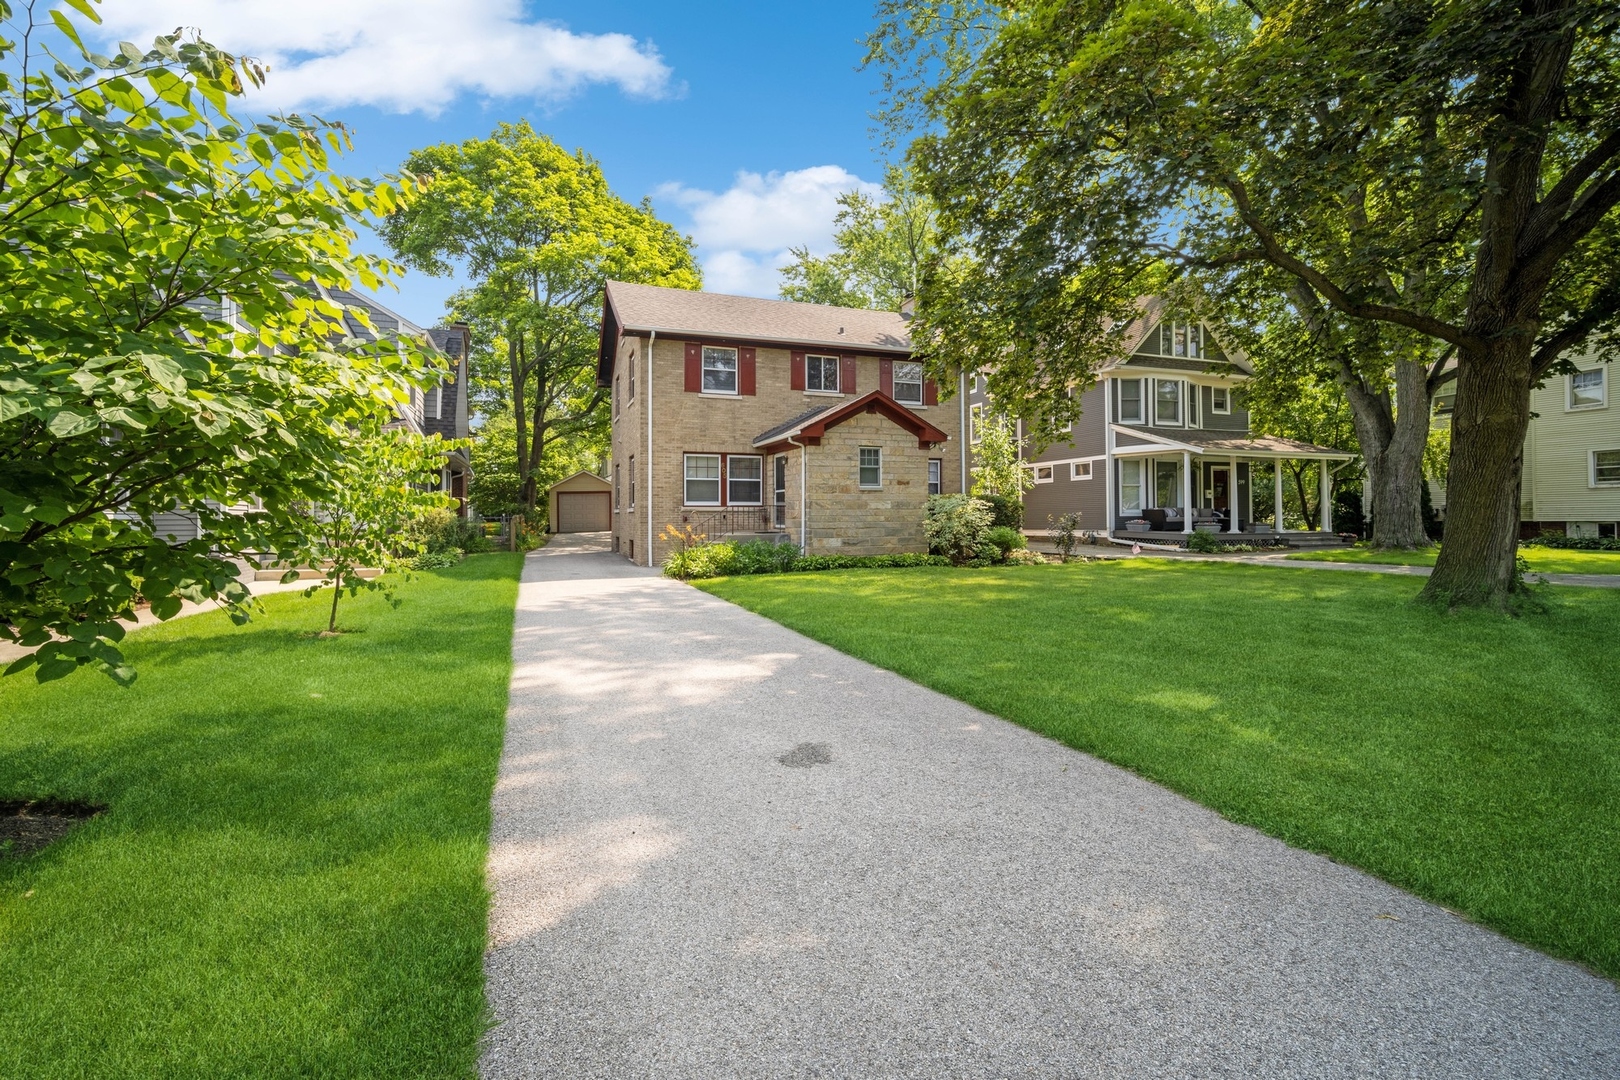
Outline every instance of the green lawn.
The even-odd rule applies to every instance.
[[[1620,574],[1620,552],[1568,550],[1534,547],[1520,547],[1519,552],[1526,560],[1531,570],[1546,573]],[[1429,566],[1434,566],[1438,548],[1415,552],[1377,551],[1362,547],[1357,548],[1295,553],[1285,557],[1291,560]]]
[[[104,803],[109,809],[53,847],[27,857],[0,858],[0,1077],[472,1077],[484,1021],[482,962],[487,906],[484,872],[490,798],[502,737],[519,556],[491,554],[401,585],[397,611],[377,597],[344,598],[339,623],[354,633],[321,641],[328,596],[269,595],[266,615],[239,629],[216,612],[133,633],[124,646],[140,678],[127,690],[88,670],[44,687],[16,676],[0,682],[0,798],[51,796]]]
[[[1494,615],[1444,615],[1409,602],[1421,585],[1415,579],[1164,560],[1124,560],[1059,566],[966,570],[860,571],[718,579],[699,586],[875,664],[1162,782],[1237,821],[1365,869],[1534,945],[1620,977],[1620,670],[1614,647],[1620,592],[1558,588],[1544,613],[1516,620]]]

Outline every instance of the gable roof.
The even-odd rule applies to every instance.
[[[879,390],[875,390],[854,399],[815,409],[765,431],[753,440],[754,447],[769,450],[787,446],[789,437],[801,444],[817,445],[828,429],[863,413],[879,413],[916,437],[920,448],[949,441],[947,434]]]
[[[911,347],[908,323],[899,313],[721,294],[610,281],[604,287],[604,312],[598,369],[599,383],[609,382],[620,335],[627,333],[656,333],[661,336],[690,335],[718,339],[855,352],[910,355]]]

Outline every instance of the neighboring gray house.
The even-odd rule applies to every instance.
[[[423,329],[371,297],[358,292],[314,287],[321,296],[347,309],[356,308],[365,311],[373,326],[369,329],[351,314],[344,317],[350,338],[366,343],[410,337],[423,341],[450,360],[453,368],[451,376],[426,393],[412,388],[409,399],[390,428],[402,427],[423,435],[439,434],[447,440],[465,440],[470,436],[467,357],[470,338],[469,327],[460,323]],[[467,487],[471,465],[465,448],[447,452],[438,487],[458,499],[458,515],[467,516]],[[196,539],[200,532],[196,516],[178,510],[157,516],[152,525],[156,536],[175,543]],[[245,512],[252,508],[245,504],[231,509]],[[228,306],[221,314],[231,318]]]
[[[1123,539],[1179,543],[1199,525],[1224,532],[1277,533],[1278,521],[1256,522],[1253,510],[1254,484],[1273,484],[1273,506],[1281,505],[1282,461],[1304,459],[1322,462],[1323,512],[1319,530],[1285,534],[1294,543],[1317,541],[1332,533],[1331,500],[1326,495],[1331,467],[1354,458],[1351,453],[1282,438],[1251,434],[1247,412],[1236,402],[1234,391],[1253,371],[1246,357],[1223,347],[1207,323],[1175,321],[1161,300],[1150,299],[1125,335],[1125,358],[1107,367],[1081,398],[1081,414],[1067,439],[1036,453],[1033,444],[1024,443],[1035,485],[1025,494],[1025,530],[1039,536],[1049,530],[1048,517],[1079,511],[1081,529]],[[969,383],[969,448],[977,443],[982,424],[994,414],[980,378]]]

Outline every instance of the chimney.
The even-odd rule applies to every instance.
[[[911,322],[915,314],[916,299],[913,294],[907,294],[903,299],[898,312],[904,321]]]

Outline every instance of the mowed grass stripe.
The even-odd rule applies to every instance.
[[[760,576],[705,581],[701,587],[844,651],[1170,786],[1237,821],[1357,866],[1538,947],[1620,977],[1620,676],[1613,643],[1620,596],[1609,590],[1555,589],[1547,613],[1524,618],[1440,614],[1410,603],[1422,583],[1409,578],[1148,560],[1061,566]]]
[[[16,678],[0,682],[0,797],[56,796],[105,803],[110,810],[36,856],[0,860],[0,1070],[5,1077],[471,1077],[485,1020],[481,964],[487,915],[484,871],[490,796],[501,746],[519,556],[492,554],[401,584],[397,610],[372,594],[342,601],[339,623],[353,633],[321,641],[329,594],[267,596],[265,616],[240,629],[215,612],[131,634],[126,649],[140,676],[128,691],[88,671],[44,687]]]

